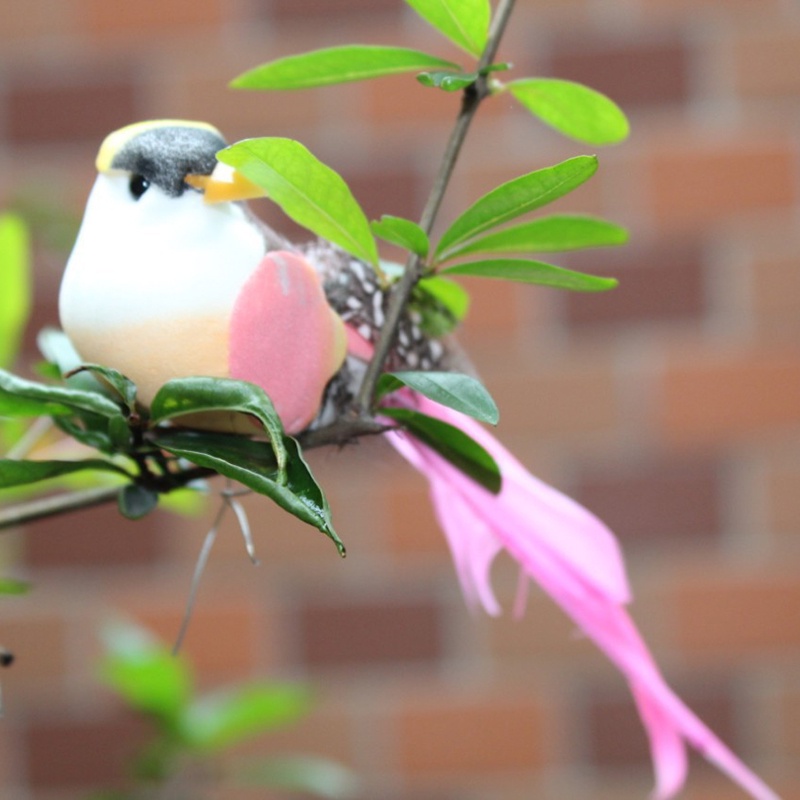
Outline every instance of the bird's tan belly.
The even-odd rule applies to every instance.
[[[72,327],[66,331],[84,361],[115,368],[137,384],[139,401],[148,406],[158,389],[171,378],[197,376],[228,377],[228,317],[199,315],[195,316],[110,327]]]

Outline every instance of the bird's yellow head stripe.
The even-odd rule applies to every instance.
[[[102,143],[96,159],[96,167],[98,172],[105,173],[110,171],[115,157],[130,141],[145,132],[163,127],[188,127],[208,131],[222,138],[220,132],[213,126],[205,122],[167,119],[144,121],[128,125],[109,134]]]

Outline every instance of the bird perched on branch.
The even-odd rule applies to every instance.
[[[83,359],[115,368],[135,382],[145,405],[168,379],[198,375],[246,380],[262,387],[272,399],[287,432],[296,433],[346,411],[385,319],[388,291],[371,266],[322,241],[297,248],[256,220],[241,201],[262,195],[261,189],[215,157],[226,142],[211,125],[169,120],[134,124],[109,135],[97,156],[98,175],[60,290],[61,323]],[[696,748],[754,797],[766,800],[777,797],[694,714],[667,685],[625,609],[631,597],[621,555],[613,534],[592,513],[532,476],[486,429],[470,418],[407,389],[397,393],[396,401],[459,428],[485,448],[499,466],[503,484],[498,493],[487,490],[413,435],[397,430],[386,434],[398,452],[428,479],[437,516],[448,540],[467,602],[495,615],[501,610],[490,585],[489,566],[503,548],[519,563],[524,584],[538,582],[626,676],[650,740],[658,798],[671,797],[683,786],[687,771],[686,743]],[[387,365],[393,369],[440,370],[449,368],[450,353],[443,342],[429,335],[413,310],[402,318]],[[225,430],[244,430],[239,419],[215,417],[196,420],[199,425]]]

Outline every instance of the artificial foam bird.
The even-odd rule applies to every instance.
[[[109,135],[97,155],[98,176],[61,286],[60,314],[63,327],[84,360],[115,367],[135,382],[145,405],[161,384],[172,378],[199,375],[243,379],[261,386],[270,395],[287,430],[296,433],[347,407],[383,322],[388,295],[370,266],[321,241],[296,248],[258,222],[240,201],[261,195],[262,191],[214,157],[226,143],[214,127],[201,123],[169,120],[134,124]],[[775,800],[777,796],[714,735],[668,686],[625,608],[631,598],[621,554],[613,534],[592,513],[531,475],[486,429],[468,417],[405,389],[395,400],[453,424],[478,441],[496,460],[503,479],[499,494],[488,492],[414,437],[396,430],[386,434],[395,449],[428,479],[435,511],[449,543],[466,601],[495,615],[501,610],[491,588],[489,570],[494,557],[504,549],[519,563],[522,579],[538,583],[601,649],[626,677],[650,741],[656,777],[655,798],[671,798],[683,785],[688,770],[686,744],[694,747],[757,800]],[[426,337],[412,313],[403,319],[388,364],[392,369],[448,369],[451,357],[445,343]],[[201,420],[202,425],[237,430],[237,420]]]

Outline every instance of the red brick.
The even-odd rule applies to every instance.
[[[800,639],[800,615],[796,611],[800,605],[800,588],[794,574],[765,572],[748,574],[735,574],[717,569],[692,576],[678,582],[671,592],[674,606],[677,645],[693,658],[725,660],[797,650]]]
[[[82,76],[85,82],[67,82],[55,76],[47,82],[12,79],[7,90],[7,107],[8,111],[7,134],[10,141],[17,145],[44,144],[90,140],[99,144],[108,132],[138,119],[136,92],[133,82],[116,68],[105,70],[106,75],[97,77],[104,69],[99,65],[95,74]]]
[[[45,694],[58,690],[67,671],[67,658],[68,636],[64,619],[59,616],[56,609],[51,616],[25,615],[3,620],[0,644],[14,654],[15,661],[8,670],[2,672],[3,690],[15,698],[20,691],[41,692]]]
[[[737,90],[748,96],[784,96],[792,100],[800,91],[800,33],[794,25],[782,29],[776,28],[748,30],[733,44],[733,52],[735,60],[735,79]]]
[[[333,12],[330,3],[326,0],[272,0],[268,7],[270,15],[279,21],[288,20],[299,20],[304,21],[311,17],[323,17],[329,20]],[[402,0],[338,0],[334,11],[337,17],[350,14],[364,15],[371,14],[377,15],[384,12],[400,12],[403,8]]]
[[[786,542],[796,540],[800,519],[800,463],[791,458],[783,459],[771,459],[767,469],[766,484],[767,515],[769,528],[787,537]]]
[[[25,735],[28,779],[35,791],[59,789],[97,789],[123,785],[128,776],[131,762],[151,733],[150,727],[132,715],[119,715],[115,718],[92,720],[66,719],[31,724]]]
[[[667,105],[686,102],[689,92],[689,55],[683,42],[677,39],[652,42],[604,41],[595,37],[587,40],[579,39],[556,40],[551,58],[551,73],[554,77],[580,82],[606,94],[626,110],[632,110],[639,106]]]
[[[752,267],[752,289],[753,309],[759,331],[767,333],[794,333],[800,323],[800,258],[774,256],[757,260]]]
[[[313,667],[340,667],[392,665],[405,662],[434,663],[441,657],[443,645],[441,612],[433,602],[424,600],[389,602],[376,598],[370,601],[322,602],[307,603],[300,611],[299,620],[300,651],[303,661]]]
[[[10,48],[30,46],[31,42],[36,41],[38,37],[45,37],[62,35],[71,28],[71,23],[74,18],[70,4],[51,0],[26,0],[24,4],[16,0],[0,0],[0,17],[3,21],[0,31],[0,37],[3,41],[4,56]]]
[[[37,567],[75,566],[106,569],[111,566],[154,563],[161,555],[164,531],[170,524],[169,516],[159,512],[139,521],[129,521],[120,515],[115,505],[108,505],[34,523],[28,526],[24,542],[25,560],[27,564]]]
[[[539,366],[535,374],[519,371],[512,374],[492,376],[489,371],[493,365],[486,365],[486,381],[501,411],[501,421],[496,435],[505,442],[516,432],[524,431],[527,435],[547,440],[562,437],[581,437],[591,434],[607,432],[617,424],[617,410],[613,372],[601,358]],[[507,367],[508,362],[498,358],[497,367]]]
[[[369,172],[353,173],[348,174],[347,182],[355,197],[370,219],[378,219],[383,214],[391,214],[417,220],[422,212],[418,182],[412,166],[400,159],[393,159],[391,164],[381,167],[371,165]]]
[[[412,73],[372,80],[363,85],[364,99],[364,113],[371,126],[390,126],[395,136],[399,130],[422,124],[429,128],[452,124],[458,115],[460,102],[458,94],[445,92],[428,87],[423,87],[414,77]]]
[[[675,460],[664,462],[632,463],[621,468],[607,467],[600,471],[583,475],[575,492],[577,499],[604,520],[624,543],[657,543],[670,548],[677,544],[712,539],[718,535],[721,525],[722,503],[718,472],[716,464],[701,460]]]
[[[546,716],[538,704],[523,694],[461,697],[435,696],[419,697],[405,705],[399,715],[396,734],[400,765],[406,771],[415,775],[439,775],[451,773],[461,776],[517,770],[534,770],[542,767],[548,760],[548,733]]]
[[[632,247],[582,254],[573,258],[567,266],[594,274],[618,278],[618,288],[599,294],[565,293],[563,299],[567,320],[578,329],[593,326],[622,329],[632,324],[700,321],[707,311],[708,303],[703,259],[699,247],[692,243],[660,243],[650,248]]]
[[[670,359],[659,394],[661,400],[660,421],[666,440],[683,445],[698,445],[743,438],[796,425],[800,420],[800,351],[774,349],[731,354],[716,352],[692,355],[680,360]]]
[[[157,3],[132,3],[121,5],[108,3],[101,0],[80,0],[78,14],[88,31],[99,38],[105,38],[110,36],[127,37],[132,35],[165,36],[185,35],[190,29],[217,26],[225,20],[224,5],[218,0],[161,0]]]
[[[793,176],[796,166],[795,146],[787,140],[752,136],[746,139],[728,140],[671,142],[666,140],[656,144],[645,166],[645,175],[649,183],[649,207],[656,223],[663,230],[705,231],[709,225],[726,220],[733,215],[779,209],[796,202],[797,194]]]
[[[214,607],[197,607],[193,612],[181,651],[189,658],[199,679],[206,683],[225,680],[235,680],[252,673],[261,663],[262,630],[266,629],[266,621],[261,610],[254,604],[243,602],[235,604],[221,594],[223,590],[221,586],[213,601]],[[183,618],[185,604],[176,609],[161,605],[151,611],[140,608],[135,611],[136,620],[150,630],[169,646],[175,641]],[[213,596],[213,587],[206,587],[207,596]]]
[[[449,551],[443,534],[435,517],[426,482],[420,478],[415,481],[393,481],[387,488],[387,497],[385,501],[387,534],[390,549],[399,555],[418,554],[436,555],[443,561],[447,558]]]

